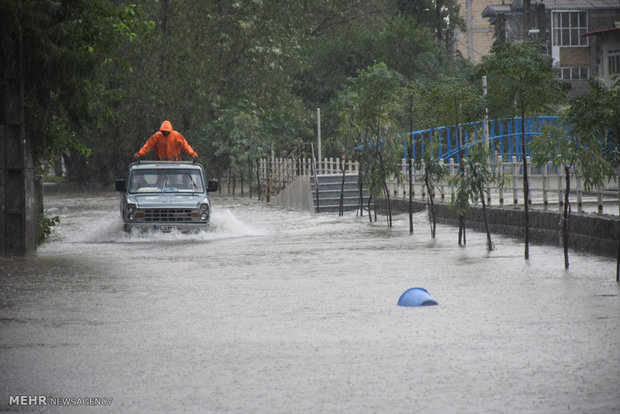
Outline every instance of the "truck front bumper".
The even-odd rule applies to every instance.
[[[146,223],[142,222],[124,222],[124,232],[147,232],[151,231],[160,232],[170,232],[174,230],[186,233],[193,233],[210,229],[209,228],[209,222],[197,223],[156,223],[150,222]]]

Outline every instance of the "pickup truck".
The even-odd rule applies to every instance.
[[[196,162],[176,161],[139,161],[132,163],[129,167],[127,178],[116,180],[115,189],[121,193],[120,210],[125,232],[129,232],[134,229],[145,231],[153,230],[167,232],[176,228],[183,232],[203,230],[208,228],[210,222],[211,206],[208,193],[218,190],[218,181],[207,181],[203,165]]]

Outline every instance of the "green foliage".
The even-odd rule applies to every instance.
[[[530,149],[535,153],[532,161],[535,165],[542,166],[550,161],[556,166],[578,166],[577,172],[583,179],[584,186],[587,191],[594,189],[608,180],[615,178],[614,168],[619,165],[620,157],[620,92],[616,89],[608,89],[599,81],[595,79],[590,82],[590,92],[573,101],[566,115],[560,118],[559,124],[545,127],[543,135],[535,138],[530,144]]]
[[[483,105],[480,88],[461,77],[449,76],[439,76],[437,80],[414,86],[416,99],[416,118],[420,119],[417,124],[420,129],[435,127],[439,125],[457,125],[473,119],[478,119],[482,115]]]
[[[492,161],[490,150],[486,144],[482,143],[477,143],[468,147],[468,156],[462,159],[462,168],[460,174],[450,178],[448,183],[452,186],[456,187],[455,197],[451,200],[451,207],[456,208],[461,216],[465,215],[471,205],[480,202],[483,204],[486,224],[486,218],[485,197],[489,195],[490,186],[495,183],[502,187],[504,183],[504,178],[502,174],[498,174]],[[494,249],[487,225],[487,249],[490,251]]]
[[[257,158],[269,156],[273,143],[269,138],[271,125],[268,114],[248,102],[239,107],[221,111],[221,114],[216,121],[205,126],[204,136],[210,136],[209,140],[199,141],[198,147],[200,151],[205,151],[211,155],[210,173],[219,177],[229,168],[239,174],[246,175],[248,163],[254,164]]]
[[[529,259],[529,205],[525,129],[523,125],[524,120],[527,115],[536,115],[542,111],[548,110],[563,99],[568,89],[568,85],[557,78],[551,57],[542,53],[538,44],[529,42],[516,43],[510,42],[495,42],[491,55],[484,57],[479,69],[481,75],[486,74],[488,78],[489,107],[491,115],[495,117],[520,115],[522,124],[521,140],[523,171],[524,207],[524,235],[525,241],[524,254],[525,260]]]
[[[54,226],[60,223],[60,218],[57,216],[52,217],[48,217],[45,213],[41,213],[38,218],[37,223],[37,239],[39,245],[43,243],[51,234]]]
[[[589,82],[590,90],[587,94],[583,95],[572,102],[566,120],[570,128],[571,134],[577,136],[580,143],[588,148],[587,154],[580,154],[579,163],[583,170],[593,171],[592,177],[585,175],[584,184],[594,186],[602,179],[610,179],[613,175],[612,169],[620,166],[620,77],[611,88],[607,88],[601,80],[594,78]],[[596,172],[596,165],[599,165],[600,170]]]
[[[436,223],[434,207],[433,195],[439,183],[442,182],[449,172],[448,168],[439,157],[437,143],[428,150],[424,152],[422,159],[418,160],[417,169],[423,169],[424,173],[424,177],[423,179],[428,195],[429,219],[431,227],[431,237],[435,239]]]
[[[105,0],[59,2],[7,1],[3,2],[0,20],[0,40],[2,44],[12,37],[21,37],[23,43],[24,93],[27,126],[35,145],[35,155],[38,160],[49,158],[77,148],[86,157],[89,151],[80,136],[81,128],[98,117],[106,99],[106,94],[100,95],[103,90],[101,74],[119,63],[115,53],[118,47],[135,38],[136,6],[115,6]]]
[[[565,204],[563,217],[562,236],[564,247],[565,268],[569,268],[568,248],[570,212],[569,196],[570,186],[570,169],[574,164],[578,167],[577,172],[583,179],[585,189],[590,190],[604,184],[606,180],[616,179],[614,168],[618,167],[620,160],[620,91],[618,82],[608,90],[601,80],[594,79],[590,80],[590,91],[572,102],[567,114],[560,119],[559,125],[547,127],[543,136],[537,138],[529,145],[535,155],[533,162],[541,167],[551,159],[554,165],[563,167],[566,174]]]
[[[459,72],[464,65],[453,64],[444,47],[459,21],[456,1],[409,3],[390,0],[314,0],[298,3],[245,0],[230,2],[207,2],[195,0],[140,2],[140,6],[109,0],[58,2],[30,2],[3,0],[0,28],[3,40],[19,26],[23,31],[27,127],[36,144],[38,160],[54,161],[63,153],[72,176],[106,184],[123,175],[133,153],[155,132],[163,120],[169,120],[197,151],[212,175],[241,165],[272,150],[281,157],[314,138],[315,107],[323,107],[323,136],[329,139],[339,134],[340,120],[338,116],[342,95],[333,101],[333,113],[327,106],[339,90],[350,87],[348,79],[358,77],[358,71],[381,61],[409,81],[429,83],[441,74]],[[402,104],[388,110],[394,118],[391,130],[403,129]],[[390,141],[378,155],[386,165],[392,165]],[[430,107],[416,118],[421,120],[434,118]],[[340,156],[340,144],[331,146]],[[382,96],[383,103],[393,99]],[[366,91],[368,97],[378,91]]]
[[[298,76],[296,91],[306,102],[315,107],[324,107],[346,82],[348,78],[354,77],[359,69],[364,68],[373,64],[375,53],[376,31],[366,27],[354,27],[338,36],[324,36],[314,39],[306,45],[306,62],[304,69]]]
[[[495,169],[488,146],[483,143],[478,143],[468,148],[468,156],[463,159],[463,166],[462,173],[450,178],[450,184],[457,188],[455,199],[451,201],[451,205],[458,210],[461,214],[465,214],[471,205],[481,201],[487,195],[492,184],[498,184],[501,188],[504,183],[503,175],[498,175]]]
[[[539,114],[549,110],[564,98],[570,86],[565,82],[559,79],[553,66],[552,58],[541,51],[539,44],[527,42],[518,43],[508,42],[495,42],[490,55],[484,57],[478,68],[478,79],[483,75],[488,75],[488,105],[491,117],[511,117],[517,114],[522,116]]]
[[[379,27],[366,25],[352,26],[340,33],[313,38],[307,45],[304,56],[305,66],[299,77],[299,82],[296,88],[297,93],[306,101],[317,107],[324,107],[349,78],[356,76],[358,70],[370,66],[375,62],[384,62],[392,69],[410,80],[426,81],[436,78],[438,74],[453,69],[448,65],[439,63],[445,60],[445,52],[430,30],[417,22],[415,18],[397,15],[383,21]]]
[[[401,75],[391,70],[383,63],[378,63],[365,70],[360,71],[357,77],[350,79],[348,85],[339,95],[339,107],[340,131],[343,138],[343,147],[347,153],[360,161],[360,167],[364,171],[365,183],[370,194],[376,199],[384,192],[385,182],[392,175],[401,180],[400,164],[402,151],[399,127],[403,109],[406,82]]]
[[[438,158],[438,145],[434,145],[430,150],[425,152],[422,158],[418,162],[416,168],[425,170],[423,180],[427,189],[431,192],[433,192],[437,189],[438,183],[442,182],[449,172],[448,166],[444,164],[440,158]]]
[[[165,1],[144,3],[146,17],[155,22],[153,29],[121,51],[122,56],[132,63],[131,73],[119,81],[119,87],[126,92],[113,128],[119,132],[111,137],[119,143],[113,157],[103,153],[109,145],[103,147],[101,161],[125,166],[130,157],[159,126],[167,118],[198,152],[210,175],[216,175],[231,167],[235,169],[246,155],[232,157],[224,154],[237,147],[241,130],[232,121],[237,115],[247,113],[256,124],[251,141],[272,140],[271,147],[278,153],[288,153],[297,142],[311,136],[310,118],[300,100],[292,92],[292,75],[297,72],[299,63],[299,43],[304,25],[298,26],[300,11],[289,5],[258,1],[224,2],[205,2],[189,0],[175,2]],[[95,133],[92,140],[105,141],[109,135],[103,131]],[[259,151],[253,157],[265,155],[262,145],[256,147]]]

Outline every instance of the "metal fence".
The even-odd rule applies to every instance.
[[[553,209],[561,209],[564,201],[565,178],[564,171],[553,166],[551,162],[540,168],[532,166],[528,157],[529,198],[532,208]],[[523,192],[523,172],[522,163],[516,155],[506,159],[501,155],[495,155],[495,167],[497,174],[503,176],[503,185],[493,184],[486,199],[488,205],[520,208],[525,198]],[[579,212],[583,211],[612,214],[620,214],[620,206],[618,196],[620,192],[620,176],[591,192],[585,192],[577,171],[574,167],[571,171],[571,188],[570,203]],[[263,159],[259,161],[259,175],[264,194],[276,194],[293,181],[296,176],[304,175],[311,176],[313,172],[311,159],[280,159]],[[343,174],[343,169],[346,174],[359,174],[359,166],[357,162],[347,161],[343,164],[339,158],[326,158],[317,162],[317,171],[319,175]],[[393,177],[387,182],[391,197],[409,199],[408,167],[408,161],[403,157],[400,177]],[[423,182],[424,167],[423,162],[420,168],[413,167],[412,176],[412,194],[414,199],[426,200],[428,195]],[[455,190],[446,179],[437,186],[434,196],[437,201],[448,202],[454,197]],[[459,164],[455,158],[449,158],[445,163],[448,167],[450,177],[456,175],[459,169]]]
[[[407,135],[411,142],[403,142],[405,160],[410,156],[416,161],[430,148],[436,145],[438,157],[447,162],[451,158],[455,158],[458,164],[459,160],[458,134],[461,133],[462,151],[467,157],[468,149],[476,143],[485,142],[485,133],[487,126],[484,121],[473,122],[450,126],[446,126],[410,132]],[[514,156],[518,161],[522,161],[522,130],[525,130],[526,145],[535,137],[542,134],[544,126],[558,124],[558,116],[544,116],[539,117],[527,117],[523,119],[524,128],[520,117],[501,119],[488,120],[488,140],[492,153],[496,153],[504,159],[510,159]],[[526,156],[531,155],[526,146]],[[408,155],[408,149],[412,153]]]
[[[537,117],[496,119],[428,129],[409,132],[403,143],[402,177],[408,178],[408,158],[412,158],[415,164],[430,147],[438,154],[438,158],[449,166],[450,175],[456,175],[460,161],[458,135],[461,134],[461,149],[463,156],[467,157],[469,147],[488,140],[494,159],[496,172],[504,177],[503,186],[493,185],[486,202],[490,205],[512,205],[517,208],[524,198],[522,181],[523,177],[522,165],[523,149],[522,132],[525,136],[530,194],[528,198],[535,207],[550,208],[554,205],[562,207],[564,198],[564,172],[550,163],[541,168],[533,168],[529,160],[531,155],[526,145],[537,136],[542,135],[545,127],[558,124],[558,116],[543,116]],[[259,175],[265,194],[275,194],[288,185],[297,175],[314,175],[312,159],[274,158],[259,160]],[[589,211],[620,213],[618,198],[620,191],[620,175],[604,185],[586,194],[577,171],[574,167],[571,172],[571,204],[576,205],[579,212],[587,207]],[[358,174],[359,164],[350,160],[343,164],[339,158],[327,158],[316,161],[316,173],[320,175],[341,174]],[[423,183],[423,166],[419,170],[414,167],[412,184],[414,197],[425,199],[427,195]],[[408,197],[409,182],[393,176],[389,183],[390,192],[395,197]],[[447,180],[439,185],[439,201],[449,201],[454,193]]]

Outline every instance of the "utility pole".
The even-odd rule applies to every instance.
[[[488,112],[488,108],[485,101],[484,129],[484,137],[485,145],[488,146],[489,144],[489,125]],[[488,90],[487,89],[487,76],[485,75],[483,76],[482,76],[483,98],[486,100]]]
[[[317,108],[317,125],[318,149],[318,153],[319,169],[321,168],[322,158],[321,136],[321,121],[320,108]]]

